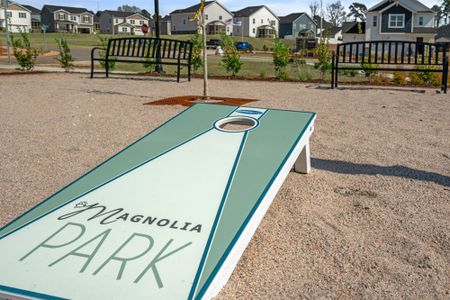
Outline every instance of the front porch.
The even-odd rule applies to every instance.
[[[277,33],[277,31],[272,27],[268,25],[266,25],[258,27],[257,32],[257,37],[262,38],[275,38]]]
[[[217,21],[213,22],[212,22],[207,25],[207,30],[208,34],[222,34],[226,32],[226,26],[223,22]]]

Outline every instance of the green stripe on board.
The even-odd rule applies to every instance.
[[[235,176],[233,183],[223,209],[221,218],[208,255],[195,297],[199,295],[205,284],[209,284],[216,272],[219,263],[233,239],[266,188],[270,183],[289,151],[296,142],[303,129],[307,126],[314,114],[284,111],[270,110],[262,118],[258,130],[250,131]]]
[[[123,173],[145,161],[156,156],[212,127],[215,121],[227,116],[234,111],[236,107],[198,104],[183,112],[157,129],[123,150],[111,158],[45,200],[15,220],[0,229],[0,237],[8,233],[25,224],[55,207],[60,205]]]

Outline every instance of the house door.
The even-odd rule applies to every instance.
[[[424,47],[423,42],[424,41],[423,37],[418,37],[416,41],[417,41],[417,53],[420,55],[422,55],[424,51]]]

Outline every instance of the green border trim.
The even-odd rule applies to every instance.
[[[0,285],[0,291],[3,291],[8,293],[14,296],[17,295],[21,295],[25,296],[39,299],[52,300],[65,300],[68,298],[63,298],[35,292],[31,291],[14,288],[6,286]]]
[[[228,197],[229,193],[236,171],[238,165],[246,142],[247,141],[248,131],[245,131],[238,151],[230,174],[228,180],[227,184],[224,191],[221,202],[214,221],[207,243],[205,246],[201,260],[193,283],[189,294],[188,299],[193,299],[204,267],[213,239],[215,235],[216,231],[226,200]]]
[[[237,233],[233,239],[223,255],[219,261],[211,274],[198,294],[196,299],[201,299],[206,292],[215,277],[233,248],[242,234],[242,233],[247,226],[269,190],[278,176],[286,162],[289,158],[303,136],[305,132],[311,125],[313,121],[316,117],[316,113],[312,113],[312,115],[309,120],[307,124],[300,134],[291,148],[278,168],[276,172],[266,187],[256,203],[252,209],[244,222],[239,229]]]

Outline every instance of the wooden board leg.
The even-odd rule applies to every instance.
[[[297,160],[294,165],[294,168],[295,172],[304,174],[308,174],[309,173],[311,169],[310,158],[310,150],[309,139],[301,152]]]

